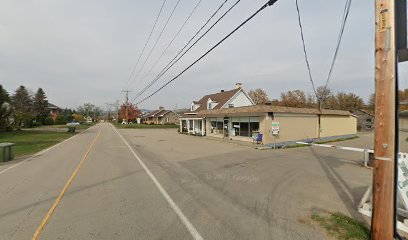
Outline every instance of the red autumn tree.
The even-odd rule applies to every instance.
[[[129,122],[134,121],[140,114],[141,116],[141,111],[135,106],[133,104],[129,104],[127,109],[128,113],[128,118]],[[119,119],[126,119],[126,105],[124,104],[122,105],[121,106],[119,112]]]

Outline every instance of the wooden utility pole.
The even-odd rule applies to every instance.
[[[129,120],[128,117],[128,108],[129,104],[128,99],[128,93],[132,91],[129,90],[123,90],[121,91],[125,93],[125,112],[126,124],[130,123],[127,121]]]
[[[394,239],[395,222],[396,220],[394,216],[395,208],[394,188],[395,184],[395,156],[396,144],[395,140],[396,114],[396,78],[397,70],[395,20],[395,0],[376,0],[375,19],[375,80],[376,84],[375,131],[374,156],[373,167],[373,202],[371,232],[372,235],[371,240],[389,240]]]
[[[115,103],[116,109],[116,124],[118,124],[119,112],[119,100],[116,99]]]

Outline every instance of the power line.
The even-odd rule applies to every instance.
[[[164,6],[167,0],[164,0],[161,6],[156,18],[154,22],[154,24],[151,30],[147,39],[141,52],[136,63],[132,69],[129,77],[127,81],[126,86],[127,86],[132,78],[132,76],[137,67],[144,52],[151,38],[153,32],[157,24],[159,18],[162,12]]]
[[[298,1],[299,0],[295,0],[297,13],[298,17],[298,23],[300,28],[300,32],[302,41],[303,50],[306,64],[309,76],[309,79],[312,85],[313,90],[317,98],[317,94],[313,79],[311,71],[310,62],[309,64],[308,56],[306,48],[304,36],[303,29],[300,12]]]
[[[331,64],[326,81],[324,87],[326,89],[327,89],[329,82],[331,78],[338,54],[338,52],[340,48],[341,42],[346,24],[349,14],[351,6],[352,0],[346,0],[340,29],[335,50]],[[297,13],[298,15],[298,20],[302,42],[303,50],[305,58],[306,65],[308,70],[309,78],[313,88],[313,90],[317,98],[319,98],[319,97],[316,90],[313,79],[306,49],[302,23],[301,19],[299,6],[298,1],[299,0],[295,0]]]
[[[174,41],[179,35],[189,20],[197,9],[200,4],[202,1],[203,0],[199,0],[194,7],[185,20],[177,32],[173,37],[161,54],[154,64],[153,64],[145,75],[146,76],[142,77],[142,81],[149,75],[155,66],[156,66],[167,51],[168,49]]]
[[[249,21],[258,14],[262,11],[269,6],[270,6],[277,2],[277,0],[270,0],[263,5],[253,14],[249,17],[243,22],[239,25],[231,32],[222,39],[212,47],[205,53],[197,59],[191,64],[181,72],[178,74],[173,78],[167,82],[154,92],[137,103],[138,104],[145,101],[156,94],[168,85],[179,77],[194,65],[202,59],[221,44],[223,42]]]
[[[147,90],[156,82],[158,81],[160,77],[164,75],[174,64],[178,62],[183,55],[192,47],[210,30],[234,7],[238,4],[240,0],[239,0],[224,13],[207,31],[188,48],[184,53],[183,52],[184,50],[192,41],[205,27],[226,3],[229,0],[225,0],[218,8],[210,17],[205,23],[195,34],[185,45],[176,55],[159,73],[155,78],[136,95],[132,100],[132,102],[140,96]],[[183,53],[181,57],[179,57],[181,53]]]
[[[241,1],[237,0],[224,14],[219,17],[216,21],[186,50],[182,53],[184,49],[188,46],[188,42],[185,46],[162,70],[146,87],[135,96],[132,100],[133,101],[140,96],[146,91],[156,82],[173,66],[193,47],[217,24]],[[226,1],[216,10],[218,11]],[[189,42],[191,42],[196,35],[198,35],[197,33]],[[205,25],[209,22],[210,18],[206,23]],[[216,14],[215,12],[211,18]],[[203,26],[199,31],[204,28]]]
[[[146,63],[149,59],[157,44],[160,40],[162,36],[162,35],[166,28],[175,11],[181,0],[178,0],[173,8],[172,12],[171,13],[167,19],[165,24],[162,29],[154,44],[145,60],[142,65],[138,72],[134,77],[133,79],[136,80],[136,79],[140,74]]]
[[[346,24],[349,14],[351,6],[352,0],[346,0],[345,7],[343,13],[343,17],[341,25],[339,34],[335,51],[331,65],[326,81],[325,86],[326,89],[328,85],[331,78],[332,73],[337,57],[341,42]]]

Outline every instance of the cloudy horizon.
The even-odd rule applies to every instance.
[[[86,101],[102,107],[117,100],[124,101],[123,90],[151,29],[157,12],[162,4],[162,0],[148,1],[98,1],[94,0],[86,1],[19,1],[3,0],[0,13],[0,83],[11,95],[18,86],[23,85],[34,92],[40,87],[44,89],[50,102],[64,108],[75,108]],[[271,99],[279,98],[281,92],[298,89],[313,93],[304,61],[294,1],[278,1],[275,5],[266,9],[201,61],[161,92],[138,106],[145,109],[153,109],[162,106],[170,109],[188,107],[192,100],[197,100],[206,94],[234,88],[236,82],[242,83],[245,90],[263,88]],[[374,4],[370,1],[353,1],[343,40],[329,87],[335,92],[354,92],[366,100],[374,90]],[[307,2],[299,0],[313,75],[317,86],[324,84],[335,47],[345,1],[331,1],[315,0]],[[131,99],[167,64],[220,4],[223,0],[203,0],[186,26],[151,73],[147,75],[149,68],[153,65],[198,1],[181,0],[160,41],[137,79],[129,86]],[[266,0],[243,0],[177,64],[146,93],[151,93],[186,67],[261,6]],[[177,0],[167,0],[160,18],[142,60],[146,57]],[[408,63],[400,64],[400,88],[407,88]],[[234,1],[228,1],[223,13]]]

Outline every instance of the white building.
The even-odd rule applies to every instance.
[[[247,106],[251,106],[255,105],[253,101],[245,92],[242,88],[242,84],[238,82],[235,86],[235,89],[227,91],[222,90],[218,93],[210,94],[203,97],[198,101],[193,101],[189,112],[184,113],[183,117],[180,118],[180,132],[192,134],[197,135],[206,135],[206,121],[205,117],[199,116],[198,113],[199,111],[206,110],[218,109],[240,107]]]

